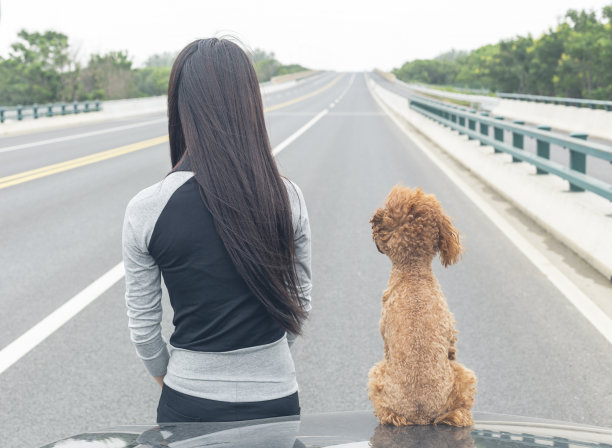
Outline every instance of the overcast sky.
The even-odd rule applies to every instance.
[[[179,50],[193,39],[228,33],[236,35],[248,46],[274,52],[281,63],[299,63],[311,68],[338,70],[367,70],[377,67],[388,70],[410,59],[433,57],[452,48],[468,50],[520,34],[530,33],[536,37],[557,23],[567,9],[600,9],[612,0],[395,0],[362,1],[358,0],[216,0],[97,0],[0,0],[0,55],[6,56],[19,30],[38,31],[53,29],[67,34],[73,47],[78,48],[81,59],[86,59],[89,53],[126,49],[138,66],[151,54]]]

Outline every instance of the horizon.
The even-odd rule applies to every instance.
[[[449,51],[468,51],[520,35],[530,34],[536,38],[557,25],[568,9],[594,10],[600,13],[603,6],[612,4],[609,0],[564,0],[533,3],[528,0],[517,0],[514,5],[496,5],[496,14],[491,16],[485,0],[468,0],[459,6],[448,0],[442,0],[425,5],[393,5],[392,1],[384,0],[375,12],[363,7],[345,11],[353,4],[344,0],[330,5],[317,0],[306,5],[287,6],[277,0],[254,5],[244,1],[233,1],[223,5],[207,6],[192,0],[173,5],[164,0],[145,2],[141,0],[128,3],[110,0],[100,9],[94,11],[101,26],[91,26],[92,4],[69,0],[49,2],[6,0],[1,2],[0,35],[0,55],[6,58],[19,30],[24,29],[30,32],[52,30],[66,34],[72,49],[80,61],[86,62],[91,54],[126,50],[135,67],[141,67],[150,56],[166,52],[178,52],[191,40],[201,37],[228,34],[236,37],[249,49],[258,48],[272,54],[283,64],[299,64],[312,69],[347,71],[371,70],[376,67],[388,71],[414,59],[430,59]],[[347,42],[352,45],[334,46],[329,42]],[[31,14],[32,4],[36,2],[37,14]],[[119,7],[125,12],[121,16],[114,13]],[[316,37],[311,31],[315,25],[318,31]],[[474,14],[474,10],[488,13]]]

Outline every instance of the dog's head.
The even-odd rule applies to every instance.
[[[445,266],[456,263],[462,251],[458,230],[453,226],[449,217],[445,214],[435,196],[426,194],[419,188],[413,189],[397,185],[390,192],[385,200],[385,208],[378,208],[371,219],[373,239],[379,251],[389,256],[393,263],[405,264],[419,262],[430,262],[439,251],[441,262]]]

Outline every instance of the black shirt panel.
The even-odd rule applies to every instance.
[[[151,255],[160,268],[174,312],[173,321],[175,328],[170,340],[172,346],[189,350],[213,352],[229,351],[271,343],[281,338],[286,332],[271,316],[239,275],[216,230],[212,216],[202,200],[196,180],[193,176],[174,192],[158,218],[152,233],[148,248]]]

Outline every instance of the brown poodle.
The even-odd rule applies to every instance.
[[[383,292],[380,330],[384,344],[384,359],[373,366],[369,373],[368,393],[374,407],[374,413],[383,424],[401,425],[444,424],[459,426],[473,425],[471,411],[476,395],[476,378],[473,372],[456,361],[456,331],[453,318],[431,266],[434,256],[439,252],[443,266],[456,263],[462,250],[458,232],[434,196],[425,194],[422,190],[395,186],[385,200],[385,207],[377,210],[371,220],[374,241],[379,251],[389,257],[392,263],[392,269],[387,289]]]

